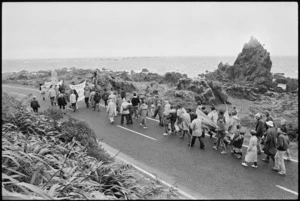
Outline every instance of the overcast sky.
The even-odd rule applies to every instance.
[[[294,2],[177,2],[123,2],[116,2],[62,3],[56,2],[40,3],[2,3],[2,59],[38,58],[100,57],[153,56],[237,56],[242,49],[244,44],[253,36],[259,40],[272,55],[298,55],[298,4]]]

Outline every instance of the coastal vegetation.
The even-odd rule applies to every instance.
[[[28,107],[31,94],[20,101],[11,96],[6,93],[2,93],[2,199],[48,199],[97,199],[101,200],[114,199],[176,199],[178,194],[174,188],[167,188],[158,181],[150,179],[142,175],[130,165],[118,162],[114,156],[110,156],[101,146],[96,138],[95,133],[89,127],[87,123],[69,117],[68,121],[60,122],[61,118],[59,111],[54,109],[46,111],[40,114],[34,114]]]

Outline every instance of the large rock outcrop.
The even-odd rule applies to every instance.
[[[221,104],[226,103],[230,104],[228,101],[228,96],[221,83],[216,81],[211,81],[207,82],[206,80],[202,79],[180,78],[177,85],[177,90],[186,90],[191,91],[195,93],[195,100],[197,101],[201,101],[208,104]]]

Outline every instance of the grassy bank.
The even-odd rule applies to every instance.
[[[85,122],[70,118],[66,121],[62,123],[57,122],[61,117],[60,110],[48,110],[44,113],[40,115],[34,115],[27,107],[30,100],[26,96],[21,102],[5,93],[2,93],[2,198],[7,199],[115,199],[177,199],[177,192],[172,188],[167,188],[155,180],[150,179],[142,175],[129,165],[115,160],[114,157],[109,156],[103,148],[98,144],[95,134],[88,126]]]

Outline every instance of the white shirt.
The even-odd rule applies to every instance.
[[[76,96],[73,92],[70,96],[70,103],[76,103]]]

